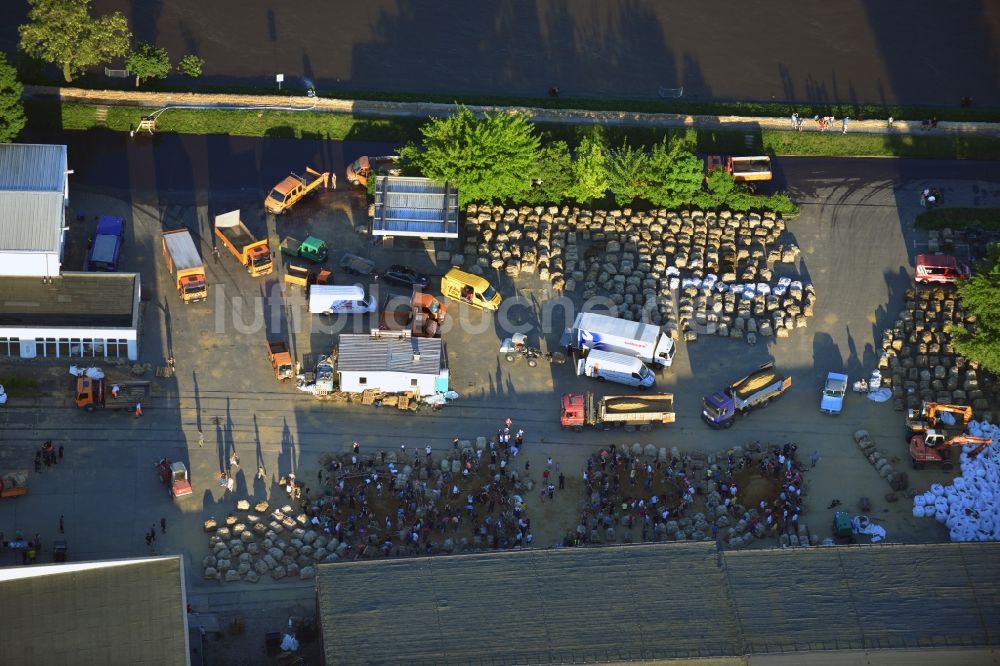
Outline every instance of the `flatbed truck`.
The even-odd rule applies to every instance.
[[[320,172],[306,166],[304,175],[293,173],[274,186],[264,201],[264,205],[267,212],[277,215],[286,212],[300,200],[321,187],[328,189],[331,185],[336,188],[336,175],[329,172]]]
[[[75,403],[77,407],[88,412],[93,412],[98,409],[135,411],[137,405],[144,402],[147,408],[151,391],[150,381],[123,381],[117,382],[106,379],[92,379],[88,377],[78,377],[76,384],[76,390]]]
[[[596,399],[593,393],[588,392],[584,394],[564,394],[562,398],[562,411],[560,420],[562,428],[580,432],[585,427],[593,427],[608,430],[615,427],[621,427],[626,431],[649,431],[654,425],[672,423],[676,420],[673,395],[666,393],[631,396],[612,396]]]

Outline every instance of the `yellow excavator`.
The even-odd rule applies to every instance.
[[[921,409],[908,409],[906,419],[907,437],[908,441],[916,434],[924,433],[931,429],[951,431],[961,433],[965,431],[973,416],[973,410],[970,406],[953,405],[931,402],[924,402]],[[942,414],[951,414],[954,418],[954,424],[948,424],[942,420]]]

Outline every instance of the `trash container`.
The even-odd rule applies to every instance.
[[[61,540],[53,542],[53,562],[67,562],[68,550],[66,541]]]

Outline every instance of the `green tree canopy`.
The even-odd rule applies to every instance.
[[[124,56],[128,50],[131,36],[125,16],[118,12],[98,18],[90,16],[90,0],[27,0],[31,6],[28,16],[30,22],[19,27],[21,49],[27,54],[40,60],[58,65],[61,69],[65,80],[70,83],[76,75],[90,67],[98,65],[114,57]]]
[[[16,68],[8,63],[4,54],[0,53],[0,143],[5,143],[14,140],[26,124],[26,118],[21,97],[24,88],[17,78]]]
[[[201,76],[205,60],[196,55],[190,54],[182,57],[178,64],[177,69],[184,74],[192,78],[197,78]]]
[[[702,160],[692,153],[686,150],[680,140],[672,143],[666,139],[652,147],[649,159],[649,184],[642,196],[654,205],[673,208],[690,205],[701,191],[704,178],[704,168]]]
[[[141,41],[128,55],[126,62],[128,69],[136,78],[136,86],[138,87],[143,79],[154,78],[164,78],[171,72],[171,65],[167,51],[163,48]]]
[[[650,157],[646,151],[633,148],[626,143],[620,147],[609,151],[607,163],[608,183],[618,205],[626,206],[632,203],[637,198],[644,196],[651,180]]]
[[[458,186],[461,205],[471,201],[496,202],[510,199],[523,200],[531,188],[531,175],[535,170],[540,142],[533,125],[520,115],[508,113],[487,115],[480,120],[463,106],[451,117],[431,120],[421,128],[423,139],[422,149],[412,145],[403,149],[402,156],[424,175],[432,179],[452,181]]]
[[[602,131],[590,131],[581,141],[576,151],[576,155],[573,164],[573,173],[575,181],[567,194],[569,198],[581,203],[586,203],[594,199],[599,199],[605,196],[609,187],[609,181],[607,167],[607,149]]]
[[[539,152],[532,175],[532,189],[525,195],[525,201],[531,205],[557,204],[565,200],[575,181],[572,158],[567,144],[563,141],[556,141],[542,147]]]
[[[988,370],[995,373],[1000,372],[1000,263],[994,259],[992,267],[986,272],[975,273],[967,282],[959,284],[958,290],[963,306],[974,318],[974,323],[968,327],[954,326],[950,329],[956,351],[963,356],[979,363]]]

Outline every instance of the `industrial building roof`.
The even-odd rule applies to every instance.
[[[180,556],[143,559],[45,565],[0,569],[0,597],[4,610],[0,628],[0,664],[188,664],[187,626],[182,562]]]
[[[375,201],[375,211],[372,223],[372,236],[405,236],[429,238],[458,238],[458,190],[453,183],[442,183],[419,177],[378,176],[376,180]]]
[[[368,372],[385,371],[437,375],[442,369],[442,344],[439,338],[402,337],[398,335],[375,336],[360,334],[342,334],[340,337],[337,364],[338,371],[357,372]]]
[[[130,273],[106,273],[66,272],[51,279],[51,285],[36,277],[5,277],[0,280],[0,327],[104,327],[124,328],[136,325],[134,307],[136,291],[140,288],[139,274]]]
[[[25,144],[0,144],[0,191],[9,192],[58,192],[61,196],[64,192],[67,167],[67,149],[65,145]]]
[[[64,216],[65,195],[67,172],[67,148],[63,145],[13,144],[0,144],[0,251],[59,252]]]
[[[326,663],[435,664],[547,664],[636,662],[650,664],[701,657],[718,664],[752,655],[755,662],[800,655],[780,663],[836,663],[813,656],[861,650],[870,664],[879,650],[957,649],[967,656],[1000,646],[1000,543],[857,546],[738,551],[719,551],[714,544],[702,542],[480,553],[448,557],[348,562],[321,566],[316,581]]]

